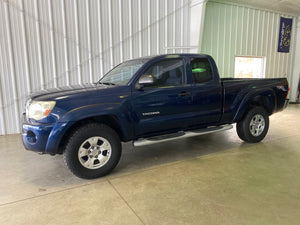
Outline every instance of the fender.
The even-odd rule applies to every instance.
[[[75,122],[67,122],[63,123],[57,122],[59,123],[56,123],[49,135],[45,149],[45,153],[52,154],[52,155],[57,154],[59,149],[59,145],[65,133]]]
[[[265,107],[269,114],[270,115],[276,110],[277,106],[276,98],[276,94],[274,90],[270,88],[260,88],[262,89],[258,89],[251,91],[245,95],[238,108],[236,112],[232,122],[236,122],[240,120],[242,118],[248,107],[257,97],[262,97],[263,102],[263,106]]]
[[[131,120],[129,108],[125,105],[120,103],[103,103],[97,104],[88,105],[76,108],[70,111],[63,115],[53,128],[49,136],[47,143],[45,152],[51,154],[56,154],[58,150],[59,145],[63,137],[70,127],[76,123],[83,120],[93,118],[104,116],[113,116],[117,121],[121,130],[124,140],[129,140],[134,136],[133,127],[133,121]]]

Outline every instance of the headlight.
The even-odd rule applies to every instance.
[[[27,118],[35,119],[36,120],[40,120],[48,116],[54,107],[56,103],[55,101],[30,101],[32,102],[28,102],[26,106],[26,114]]]

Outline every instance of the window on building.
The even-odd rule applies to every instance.
[[[240,56],[236,56],[235,59],[235,75],[234,73],[235,78],[264,78],[265,76],[265,57],[258,57]]]

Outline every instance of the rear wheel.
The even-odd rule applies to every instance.
[[[246,114],[242,120],[238,122],[236,127],[238,136],[243,140],[247,142],[254,143],[259,142],[264,139],[268,131],[269,125],[269,118],[268,114],[264,108],[262,107],[257,107],[253,108]]]
[[[91,179],[103,176],[107,174],[113,170],[119,161],[121,154],[121,142],[119,137],[117,133],[112,129],[106,125],[94,123],[90,123],[81,127],[77,129],[69,139],[64,152],[64,158],[67,165],[70,170],[77,176],[81,178]]]

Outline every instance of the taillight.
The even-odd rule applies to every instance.
[[[287,99],[289,94],[290,89],[288,86],[288,89],[286,97]]]

